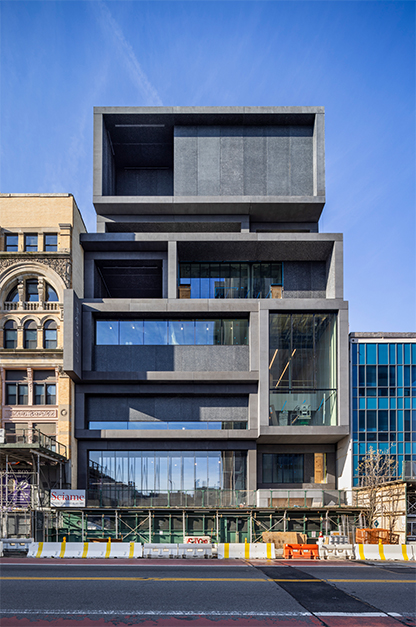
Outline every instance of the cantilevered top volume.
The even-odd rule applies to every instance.
[[[94,109],[94,204],[98,215],[237,215],[247,215],[259,222],[318,222],[325,202],[324,107],[109,107]]]

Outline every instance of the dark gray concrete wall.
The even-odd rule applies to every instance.
[[[173,171],[170,169],[127,169],[125,170],[119,169],[116,174],[116,181],[115,194],[118,196],[173,196]]]
[[[81,302],[73,290],[64,290],[64,307],[65,315],[64,334],[63,369],[75,380],[80,380],[82,376],[82,307]]]
[[[117,396],[102,395],[86,397],[86,420],[100,421],[104,420],[119,421],[151,421],[155,420],[166,421],[170,420],[187,421],[246,421],[248,417],[248,396],[199,396],[193,397],[165,395],[157,396]]]
[[[93,367],[94,371],[111,372],[175,371],[208,371],[212,372],[235,371],[249,371],[249,346],[95,346],[93,350]]]
[[[174,196],[313,196],[313,126],[230,127],[232,126],[174,126]]]
[[[326,298],[326,266],[325,262],[310,262],[299,261],[295,262],[284,262],[284,298]]]
[[[115,192],[115,169],[114,158],[110,143],[109,135],[104,125],[102,131],[103,132],[102,143],[103,156],[102,183],[103,195],[113,195]]]

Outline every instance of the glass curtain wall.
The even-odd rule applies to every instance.
[[[140,503],[142,498],[153,496],[182,493],[194,500],[199,491],[238,491],[246,489],[246,451],[240,451],[89,451],[89,499],[99,502],[103,505],[113,503],[131,505]]]
[[[396,465],[396,474],[405,478],[416,478],[416,343],[350,343],[352,370],[352,416],[354,485],[359,485],[359,465],[371,448],[391,457]]]
[[[179,263],[179,285],[189,285],[191,289],[191,299],[214,298],[220,299],[229,298],[266,298],[271,297],[271,285],[282,285],[282,263],[275,262],[265,263],[258,262],[254,263],[217,263]]]
[[[337,425],[337,378],[336,374],[337,356],[336,329],[336,314],[329,313],[270,314],[269,370],[270,376],[270,411],[269,422],[271,426],[312,425]]]
[[[248,319],[201,319],[199,320],[137,320],[133,321],[115,320],[96,320],[96,345],[248,345]]]

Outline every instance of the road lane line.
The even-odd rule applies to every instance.
[[[164,578],[146,577],[64,577],[58,576],[48,577],[38,576],[40,577],[18,576],[1,576],[0,580],[11,580],[52,581],[56,580],[63,581],[151,581],[168,582],[166,581],[177,582],[191,581],[198,582],[252,582],[271,583],[272,579],[250,578],[186,578],[168,577]]]

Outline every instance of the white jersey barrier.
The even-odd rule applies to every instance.
[[[337,543],[333,544],[324,544],[320,543],[319,546],[319,559],[351,559],[355,559],[354,545],[352,544]]]
[[[238,558],[249,559],[275,559],[275,545],[271,543],[220,543],[217,545],[218,549],[218,559]]]
[[[207,558],[212,557],[212,544],[191,544],[188,543],[184,544],[178,544],[178,556],[184,558]]]
[[[415,560],[415,556],[414,547],[410,545],[387,545],[379,544],[375,545],[365,544],[355,544],[355,559],[359,560],[382,561],[404,561]]]
[[[84,542],[45,542],[33,543],[29,546],[28,557],[43,558],[127,558],[140,558],[143,554],[143,548],[141,544],[133,542],[127,543],[114,543],[108,542],[104,543]]]
[[[177,557],[178,555],[178,544],[154,544],[148,543],[144,544],[143,551],[143,557],[157,558],[164,557],[164,558]]]

